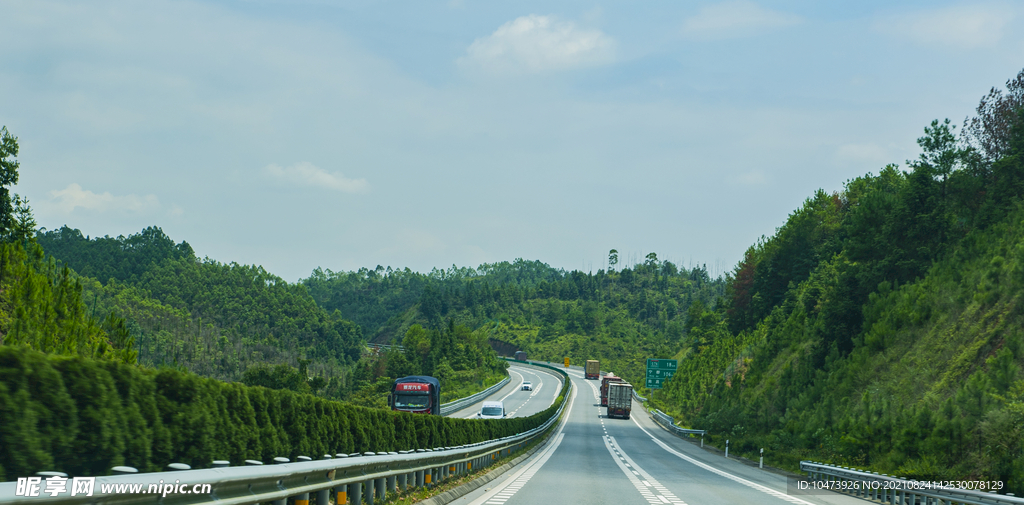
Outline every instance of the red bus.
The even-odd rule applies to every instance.
[[[388,400],[392,410],[403,411],[413,413],[419,413],[440,415],[440,384],[437,378],[426,376],[408,376],[403,378],[396,379],[392,387]]]

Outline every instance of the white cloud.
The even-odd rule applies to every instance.
[[[285,180],[297,185],[320,187],[348,193],[366,192],[370,187],[365,179],[350,179],[337,172],[330,173],[308,162],[301,162],[285,168],[272,164],[265,168],[266,173],[274,177]]]
[[[157,197],[151,194],[142,197],[132,194],[121,196],[115,196],[108,192],[99,194],[83,189],[78,183],[73,183],[63,190],[53,190],[49,192],[50,196],[49,205],[66,214],[70,214],[77,208],[99,212],[122,212],[143,213],[159,209],[160,205]]]
[[[796,15],[768,10],[750,1],[740,0],[710,5],[702,8],[698,14],[685,20],[682,29],[684,35],[691,38],[704,39],[720,39],[740,37],[755,35],[776,29],[795,25],[802,22],[802,18]]]
[[[873,25],[876,30],[896,36],[910,39],[921,44],[951,46],[967,48],[992,47],[997,45],[1003,35],[1004,27],[1015,18],[1014,10],[1002,5],[966,4],[925,11],[921,11],[879,18]]]
[[[599,30],[580,28],[570,21],[560,21],[553,17],[532,14],[520,17],[501,26],[489,36],[477,39],[468,47],[466,56],[460,59],[460,63],[479,66],[490,71],[505,73],[534,73],[598,65],[610,62],[614,58],[615,40]]]

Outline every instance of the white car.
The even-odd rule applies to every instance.
[[[476,417],[482,419],[501,419],[506,417],[505,410],[502,401],[484,401],[481,410]]]
[[[521,390],[524,391],[531,391],[533,390],[532,383],[529,381],[525,381],[522,383]]]

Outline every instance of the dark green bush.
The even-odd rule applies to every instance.
[[[171,462],[184,462],[196,468],[208,468],[212,460],[225,459],[240,465],[246,458],[267,461],[277,456],[289,457],[372,451],[390,451],[460,445],[513,435],[539,426],[555,412],[557,404],[540,413],[524,418],[484,421],[409,414],[356,406],[285,390],[273,390],[214,380],[171,369],[158,370],[74,356],[53,356],[22,347],[0,346],[0,482],[44,470],[62,471],[72,475],[104,475],[115,465],[130,465],[142,471],[158,471]],[[569,386],[563,385],[562,398]]]

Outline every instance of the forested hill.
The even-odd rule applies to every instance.
[[[59,229],[50,231],[41,231],[35,239],[49,255],[60,259],[82,276],[94,278],[104,283],[112,279],[126,283],[136,282],[151,268],[168,259],[196,260],[195,255],[190,245],[186,241],[176,244],[157,227],[147,227],[137,234],[113,238],[108,236],[92,238],[83,235],[79,230],[63,226]]]
[[[517,259],[513,262],[485,263],[476,268],[453,266],[447,269],[435,269],[425,274],[410,270],[378,266],[374,269],[362,268],[357,271],[339,272],[317,268],[308,279],[301,280],[319,305],[329,310],[338,310],[348,319],[359,324],[370,340],[385,343],[402,338],[411,321],[406,314],[420,303],[425,292],[429,300],[438,299],[438,293],[461,292],[471,280],[475,286],[497,287],[502,285],[535,286],[542,282],[552,282],[565,278],[566,272],[541,262]],[[436,315],[447,316],[448,306],[439,306]]]
[[[302,281],[321,306],[340,310],[344,316],[362,324],[365,333],[382,342],[402,343],[410,327],[417,324],[430,328],[440,328],[450,319],[551,361],[569,357],[577,363],[594,358],[605,360],[606,367],[635,381],[642,380],[644,361],[650,357],[672,357],[692,341],[695,347],[708,342],[684,338],[688,330],[689,313],[712,313],[725,293],[725,279],[711,279],[705,267],[682,268],[649,253],[643,263],[595,273],[567,272],[537,261],[518,260],[482,265],[476,269],[454,267],[425,274],[380,267],[352,272],[315,271],[311,277]],[[608,264],[618,266],[618,252],[611,250]]]
[[[470,394],[503,378],[505,366],[488,346],[487,335],[453,323],[414,330],[411,337],[421,342],[406,353],[367,353],[360,326],[345,318],[340,311],[318,306],[303,284],[291,284],[259,267],[196,258],[187,242],[176,244],[155,226],[129,236],[85,238],[78,229],[66,228],[36,233],[35,244],[29,244],[37,269],[58,269],[56,264],[43,259],[44,254],[61,264],[67,290],[75,291],[75,306],[82,308],[84,322],[108,318],[92,330],[98,334],[106,327],[116,327],[142,365],[176,367],[204,376],[279,389],[290,389],[382,408],[391,380],[398,376],[421,374],[438,376],[442,381],[445,399]],[[104,280],[77,275],[74,271],[90,272]],[[448,274],[435,275],[443,281],[451,281]]]
[[[347,372],[360,357],[364,342],[357,325],[318,307],[302,286],[289,283],[259,267],[196,258],[187,242],[176,244],[158,228],[151,227],[131,236],[86,238],[77,229],[64,228],[38,233],[35,239],[45,252],[78,273],[92,273],[102,282],[82,276],[83,299],[90,314],[97,318],[110,313],[122,318],[135,341],[140,363],[151,366],[170,365],[224,380],[242,380],[246,371],[269,363],[285,365],[322,377],[331,396],[341,396]]]
[[[818,192],[792,214],[775,235],[750,247],[730,278],[726,310],[691,324],[693,336],[704,335],[711,345],[699,347],[687,356],[658,402],[686,422],[709,431],[717,444],[729,437],[732,449],[753,456],[763,447],[773,460],[795,466],[798,459],[812,459],[916,478],[1003,480],[1018,494],[1024,490],[1024,200],[1024,71],[1007,83],[1008,93],[992,90],[958,138],[949,120],[931,122],[918,142],[923,152],[904,169],[894,166],[848,181],[841,193]]]

